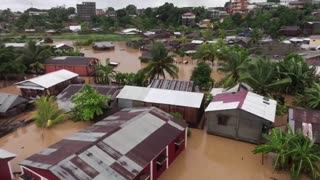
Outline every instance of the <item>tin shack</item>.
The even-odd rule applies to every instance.
[[[173,113],[177,112],[181,114],[187,122],[192,125],[196,125],[199,121],[202,115],[203,109],[203,105],[204,95],[203,93],[189,92],[172,90],[164,89],[151,88],[131,86],[125,86],[120,92],[117,97],[119,106],[120,108],[141,107],[148,106],[146,107],[153,106],[157,107],[168,113]]]
[[[254,143],[262,143],[262,134],[267,132],[272,126],[275,120],[275,116],[277,103],[276,101],[259,95],[242,89],[242,91],[230,93],[217,94],[209,105],[205,111],[205,115],[207,122],[207,132],[210,134],[218,135],[243,141]]]
[[[126,180],[131,179],[136,180],[143,179],[156,180],[172,163],[176,158],[185,148],[187,144],[187,126],[183,121],[179,120],[161,110],[154,107],[142,108],[124,109],[108,117],[85,130],[81,131],[54,144],[40,152],[22,161],[21,166],[23,176],[36,179],[48,179],[52,180],[65,179],[87,179]]]

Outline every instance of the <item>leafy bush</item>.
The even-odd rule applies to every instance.
[[[100,94],[90,86],[91,85],[86,84],[81,92],[76,94],[72,96],[72,101],[74,104],[74,108],[73,106],[72,111],[76,118],[77,118],[76,121],[88,121],[92,120],[95,116],[104,114],[104,110],[105,110],[109,108],[108,103],[111,99],[111,97],[109,96],[105,96]]]
[[[192,73],[191,80],[202,89],[204,89],[206,90],[211,88],[213,84],[213,79],[211,78],[211,74],[212,70],[210,66],[204,62],[198,62],[197,66],[194,69]]]
[[[92,39],[86,39],[84,40],[78,40],[73,43],[74,46],[89,46],[95,41]]]
[[[273,165],[275,170],[279,170],[284,169],[290,170],[291,175],[294,180],[299,178],[302,173],[305,173],[310,176],[314,179],[320,179],[320,146],[315,144],[312,140],[302,134],[301,129],[295,133],[288,127],[287,132],[279,128],[274,128],[270,134],[265,134],[264,137],[267,141],[266,144],[259,145],[255,148],[253,152],[254,154],[261,153],[274,153],[276,154]]]

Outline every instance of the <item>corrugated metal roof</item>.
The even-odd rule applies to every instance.
[[[89,128],[59,142],[49,147],[49,148],[24,160],[21,164],[25,166],[48,170],[54,174],[60,179],[68,180],[79,179],[116,179],[133,179],[140,174],[150,161],[156,157],[164,148],[164,147],[177,138],[182,131],[186,128],[186,124],[180,120],[176,120],[172,116],[157,108],[153,107],[149,108],[144,108],[124,109],[114,114],[95,124]]]
[[[64,82],[73,78],[79,76],[79,75],[70,71],[64,69],[53,72],[49,73],[48,73],[44,75],[40,76],[30,79],[16,83],[16,84],[18,87],[19,88],[31,88],[43,90],[44,89],[49,88],[58,84],[62,82]]]
[[[17,95],[4,93],[0,93],[0,112],[3,113],[7,112],[7,110],[16,106],[17,105],[24,103],[28,101],[27,99]]]
[[[91,57],[73,56],[62,56],[58,57],[55,57],[47,59],[44,64],[63,65],[67,65],[84,66],[88,66],[91,62],[95,61],[99,61],[95,58]]]
[[[296,107],[294,108],[290,108],[289,111],[289,124],[293,131],[297,131],[299,129],[303,131],[305,130],[306,132],[311,126],[311,135],[314,137],[311,139],[314,139],[316,143],[320,143],[320,111],[316,110],[305,109],[303,108]]]
[[[233,93],[225,93],[216,95],[212,102],[209,105],[205,110],[206,112],[211,111],[225,110],[234,109],[238,109],[238,108],[253,114],[270,121],[273,122],[275,121],[275,116],[277,103],[275,100],[269,99],[254,93],[246,91],[239,91],[241,92]]]
[[[0,159],[4,159],[16,157],[16,154],[11,153],[3,149],[0,149]]]
[[[70,111],[73,106],[74,108],[74,104],[71,101],[71,97],[77,93],[80,93],[82,90],[84,85],[80,84],[71,84],[60,93],[57,97],[57,102],[58,106],[60,109],[64,109],[66,111]],[[99,93],[106,96],[111,96],[112,100],[115,100],[117,96],[121,89],[121,87],[117,86],[97,85],[89,85]]]
[[[26,46],[26,43],[5,43],[5,45],[4,43],[5,47],[11,47],[18,48],[22,48]]]
[[[158,79],[154,79],[150,84],[148,87],[153,88],[163,89],[174,90],[183,91],[192,92],[194,88],[194,82],[192,81],[186,81],[172,80]]]
[[[203,93],[176,91],[163,89],[149,88],[141,87],[129,86],[125,86],[120,92],[117,97],[119,99],[123,99],[139,101],[152,103],[163,104],[173,105],[186,107],[199,108],[201,107],[202,102],[204,95]]]

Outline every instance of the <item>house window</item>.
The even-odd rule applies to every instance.
[[[314,131],[313,134],[313,138],[317,140],[318,139],[320,139],[320,131]]]
[[[184,143],[184,139],[180,137],[175,141],[175,152],[177,152],[180,148],[182,143],[183,144]]]
[[[164,165],[164,164],[166,161],[166,156],[162,154],[162,155],[159,156],[156,161],[157,167],[157,171],[161,170]]]
[[[148,174],[142,174],[141,176],[140,174],[139,180],[149,180],[150,179],[150,175]]]
[[[230,116],[223,115],[219,115],[217,116],[218,120],[218,125],[227,126],[228,122],[227,124],[229,117]]]

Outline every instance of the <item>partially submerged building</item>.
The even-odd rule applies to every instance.
[[[57,95],[64,89],[69,85],[73,83],[79,83],[79,78],[78,80],[79,75],[70,71],[63,69],[61,70],[60,70],[43,75],[30,79],[25,80],[14,84],[18,85],[17,86],[21,91],[22,96],[27,97],[34,98],[38,96],[47,95]]]
[[[57,102],[59,109],[62,109],[66,111],[67,112],[71,111],[71,110],[74,106],[74,105],[71,100],[72,96],[76,94],[81,92],[83,89],[84,85],[80,84],[71,84],[58,95],[57,96]],[[92,88],[102,95],[111,97],[111,102],[108,104],[113,112],[114,112],[118,109],[117,106],[116,96],[118,95],[121,89],[121,87],[117,86],[96,85],[90,85]]]
[[[26,108],[29,101],[29,100],[25,98],[18,95],[5,93],[0,93],[0,117],[8,117],[16,115],[24,111]]]
[[[74,48],[70,46],[63,43],[57,45],[55,45],[54,48],[57,49],[66,51],[73,50],[74,50]]]
[[[182,14],[181,19],[182,17],[182,24],[186,26],[193,26],[195,25],[195,21],[196,15],[191,12],[187,12],[187,13]]]
[[[159,109],[153,107],[151,108],[142,108],[124,109],[106,118],[87,129],[79,132],[56,143],[44,150],[28,158],[21,163],[22,174],[26,177],[37,179],[48,179],[52,180],[65,179],[89,179],[120,180],[135,179],[133,180],[146,179],[155,180],[169,167],[176,158],[185,148],[187,144],[187,127],[185,123],[164,112]]]
[[[81,76],[90,76],[94,74],[94,66],[98,65],[99,60],[95,58],[91,57],[73,56],[62,56],[60,57],[53,57],[46,60],[45,61],[44,66],[46,74],[47,73],[53,72],[59,70],[65,69],[72,72],[76,73]]]
[[[15,177],[13,177],[13,173],[11,169],[11,167],[10,160],[11,160],[16,157],[16,155],[7,151],[3,149],[0,149],[0,176],[1,180],[11,180]]]
[[[114,50],[115,46],[112,42],[96,42],[92,44],[92,48],[95,50]]]
[[[279,34],[285,36],[299,36],[302,32],[301,28],[298,26],[282,26],[279,31]]]
[[[117,97],[119,106],[120,108],[143,107],[155,106],[169,113],[175,113],[177,112],[181,114],[187,122],[195,126],[199,121],[202,115],[203,110],[203,106],[204,94],[202,93],[189,92],[170,90],[164,89],[150,88],[131,86],[125,86],[120,92]]]
[[[262,143],[262,134],[268,132],[275,120],[275,117],[277,102],[268,98],[259,95],[254,93],[243,90],[235,93],[225,93],[216,95],[213,100],[205,110],[205,114],[207,122],[207,133],[222,136],[238,140],[245,141],[253,143]]]
[[[303,108],[295,107],[289,109],[289,113],[288,118],[289,125],[294,132],[298,131],[296,130],[301,130],[304,135],[308,137],[316,143],[320,144],[320,111],[316,110],[305,109]]]

